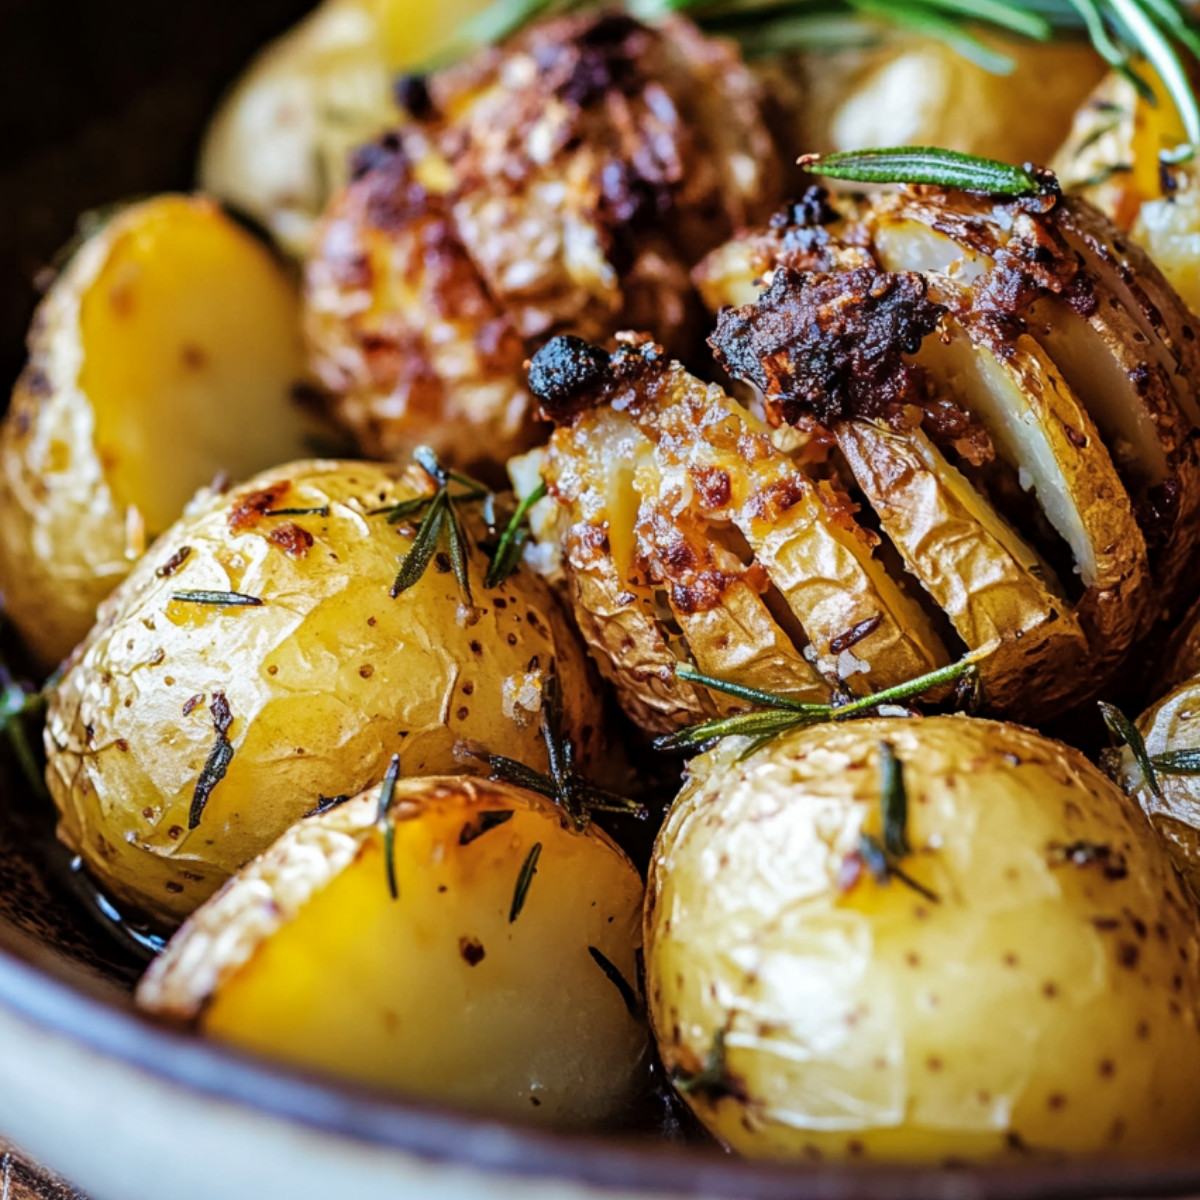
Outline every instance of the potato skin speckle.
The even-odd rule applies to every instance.
[[[851,721],[785,735],[740,763],[741,739],[731,739],[698,759],[660,834],[648,883],[645,934],[651,1020],[667,1067],[693,1073],[723,1030],[726,1074],[740,1085],[718,1097],[693,1091],[687,1100],[711,1131],[737,1151],[757,1157],[851,1156],[908,1161],[996,1160],[1028,1151],[1135,1157],[1181,1151],[1192,1145],[1199,1118],[1200,922],[1168,857],[1142,816],[1082,754],[1019,727],[961,717]],[[861,832],[880,833],[878,745],[890,741],[903,765],[909,804],[907,874],[939,898],[932,903],[894,877],[883,883],[861,870],[848,887],[843,865],[859,849]],[[1124,873],[1110,869],[1116,850],[1124,857]],[[1067,856],[1062,847],[1096,847]]]

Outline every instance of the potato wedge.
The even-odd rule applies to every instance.
[[[636,868],[608,836],[593,825],[578,833],[551,799],[505,784],[446,777],[399,781],[384,819],[394,832],[390,878],[378,787],[294,826],[189,920],[140,982],[137,1003],[154,1014],[191,1023],[207,1035],[279,1061],[488,1113],[561,1127],[595,1124],[616,1115],[631,1098],[644,1072],[648,1039],[637,989],[642,883]]]
[[[296,290],[269,251],[206,199],[166,195],[124,208],[83,245],[43,300],[29,336],[29,358],[0,431],[0,582],[6,609],[43,665],[52,666],[69,653],[93,624],[98,603],[124,578],[150,541],[178,517],[195,490],[223,472],[240,477],[307,452],[306,440],[317,428],[295,403],[295,389],[306,379]]]
[[[574,741],[582,770],[597,760],[602,739],[594,687],[583,652],[548,588],[524,568],[497,589],[484,588],[485,556],[475,547],[487,537],[479,502],[459,502],[474,605],[465,604],[444,547],[415,585],[394,598],[388,593],[416,534],[410,522],[388,523],[387,508],[434,492],[421,469],[320,461],[280,467],[227,494],[212,494],[167,532],[113,596],[54,694],[47,720],[48,782],[60,812],[60,835],[113,894],[165,925],[177,922],[323,797],[378,782],[392,753],[400,750],[411,776],[484,769],[455,751],[463,741],[543,769],[548,761],[539,723],[543,679],[554,666],[563,702],[565,735]]]
[[[832,723],[786,735],[743,759],[744,739],[732,738],[696,760],[658,838],[647,888],[645,933],[648,1009],[664,1062],[709,1130],[737,1152],[760,1158],[906,1161],[925,1164],[993,1160],[1020,1162],[1066,1154],[1129,1159],[1188,1152],[1200,1117],[1200,918],[1153,831],[1120,791],[1079,753],[1022,728],[960,717]],[[893,750],[908,801],[905,817],[883,813],[882,744]],[[879,858],[898,834],[905,848]]]

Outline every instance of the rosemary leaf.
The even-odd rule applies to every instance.
[[[718,719],[682,729],[655,739],[653,747],[661,751],[701,750],[726,737],[743,736],[755,739],[754,750],[764,742],[792,729],[832,718],[833,709],[829,708],[825,717],[800,715],[793,711],[776,709],[746,713]]]
[[[908,800],[903,777],[903,765],[896,755],[893,745],[885,740],[879,743],[881,800],[884,850],[892,859],[900,859],[912,852],[907,835]]]
[[[950,684],[977,674],[976,662],[988,652],[984,649],[967,654],[960,660],[890,688],[862,697],[840,706],[834,710],[834,719],[843,720],[874,709],[883,704],[897,704],[928,692],[943,685]]]
[[[308,516],[316,516],[326,518],[330,516],[330,508],[326,506],[308,508],[286,508],[266,510],[263,517]]]
[[[490,589],[497,587],[511,576],[520,563],[522,550],[528,537],[526,522],[530,509],[547,495],[547,485],[543,480],[534,491],[522,499],[506,526],[492,559],[485,580],[485,586]]]
[[[435,495],[426,495],[411,498],[400,502],[393,506],[373,511],[372,515],[385,515],[388,524],[396,525],[421,512],[433,502]]]
[[[395,599],[416,584],[424,575],[437,549],[443,525],[446,520],[448,503],[444,492],[440,492],[433,498],[407,554],[402,558],[398,572],[390,590],[391,599]]]
[[[227,735],[234,721],[224,692],[214,692],[210,708],[216,735],[216,740],[195,787],[189,811],[188,825],[189,831],[197,828],[214,790],[223,781],[234,755],[234,749]]]
[[[485,760],[491,769],[490,778],[495,781],[507,782],[541,794],[551,799],[558,799],[554,780],[516,760],[500,755],[487,755]]]
[[[1159,753],[1151,757],[1150,761],[1156,773],[1170,775],[1200,775],[1200,749],[1179,749]]]
[[[1098,702],[1103,719],[1111,734],[1118,743],[1128,746],[1139,766],[1148,787],[1155,796],[1161,797],[1161,790],[1154,766],[1147,751],[1144,740],[1135,725],[1114,705],[1104,702]]]
[[[386,877],[389,893],[393,901],[399,899],[399,890],[395,862],[395,823],[390,813],[396,785],[400,775],[400,754],[394,754],[380,789],[376,822],[382,827],[384,835],[384,852]]]
[[[537,865],[542,849],[542,843],[538,842],[533,845],[526,858],[521,868],[516,884],[509,914],[509,924],[514,923],[519,916],[525,904],[528,892],[533,879],[537,872]]]
[[[445,502],[445,521],[448,532],[449,554],[454,575],[459,587],[461,598],[466,605],[473,606],[473,597],[471,591],[464,532],[455,507],[454,499],[447,494]]]
[[[801,156],[798,163],[811,174],[855,182],[876,183],[932,184],[979,194],[1016,197],[1047,194],[1053,187],[1053,175],[941,148],[913,146],[849,151],[825,155],[810,154]]]
[[[1012,58],[993,49],[971,33],[956,19],[916,0],[907,0],[901,5],[892,0],[846,0],[850,7],[858,13],[884,20],[897,27],[918,35],[942,42],[961,56],[992,74],[1009,75],[1016,64]]]
[[[641,1010],[641,1006],[637,993],[615,965],[597,947],[588,945],[588,953],[617,990],[630,1015],[637,1018]]]
[[[778,709],[784,709],[801,714],[823,715],[828,709],[829,705],[800,702],[788,697],[705,675],[687,664],[679,663],[674,667],[676,677],[747,701],[751,703]]]
[[[220,607],[256,607],[264,605],[262,598],[235,592],[197,590],[199,591],[184,591],[173,593],[171,599],[178,602]]]

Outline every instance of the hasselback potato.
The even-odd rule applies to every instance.
[[[1042,194],[1006,202],[920,187],[836,208],[816,189],[765,228],[718,249],[696,272],[703,294],[719,314],[711,345],[725,370],[751,388],[746,407],[692,377],[655,345],[630,338],[611,356],[564,338],[534,359],[530,382],[557,425],[542,466],[558,509],[538,532],[560,542],[580,624],[630,712],[652,729],[676,726],[712,704],[674,678],[674,662],[691,659],[705,673],[803,697],[830,686],[873,692],[971,650],[986,652],[979,666],[988,710],[1036,721],[1103,689],[1144,634],[1191,583],[1200,483],[1197,452],[1196,347],[1191,318],[1154,266],[1095,211],[1047,186]]]
[[[307,330],[316,370],[333,395],[334,412],[371,454],[395,458],[419,442],[430,442],[449,461],[486,470],[538,438],[521,364],[543,339],[565,329],[599,340],[624,327],[645,328],[681,355],[700,348],[704,331],[688,272],[695,262],[745,222],[764,219],[778,198],[778,168],[760,112],[757,87],[730,45],[710,40],[680,17],[653,29],[622,14],[576,15],[534,26],[505,44],[404,88],[412,120],[360,155],[355,179],[331,202],[307,268]]]

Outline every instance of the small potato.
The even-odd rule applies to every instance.
[[[315,223],[331,195],[347,181],[350,152],[396,124],[401,116],[393,98],[393,81],[398,70],[419,68],[459,33],[463,21],[482,9],[486,0],[441,0],[436,4],[421,4],[413,0],[326,0],[309,17],[269,46],[252,63],[213,119],[202,151],[200,178],[205,189],[256,218],[289,254],[302,258],[310,248]]]
[[[459,777],[400,781],[387,811],[394,830],[394,898],[390,891],[377,788],[322,815],[303,820],[238,875],[184,926],[138,987],[138,1002],[154,1013],[192,1022],[207,1034],[283,1061],[502,1115],[562,1126],[596,1123],[619,1112],[640,1079],[648,1044],[635,973],[643,886],[636,868],[608,836],[594,826],[578,833],[550,799],[512,786]]]
[[[554,665],[563,704],[564,733],[574,741],[583,771],[594,761],[600,742],[596,697],[582,650],[546,585],[524,568],[495,590],[485,588],[481,503],[459,503],[475,607],[464,605],[444,549],[416,584],[393,599],[388,593],[415,534],[411,523],[390,524],[381,510],[434,490],[423,470],[361,463],[303,462],[272,470],[228,494],[209,496],[166,533],[101,610],[101,619],[73,659],[47,713],[48,782],[61,814],[60,835],[114,894],[162,923],[175,924],[324,796],[360,790],[381,779],[392,752],[400,751],[411,776],[471,770],[455,752],[462,740],[542,769],[547,765],[539,714],[545,673]]]
[[[304,453],[314,427],[295,404],[294,391],[305,375],[296,290],[269,251],[207,199],[165,195],[124,209],[83,244],[38,309],[29,337],[29,358],[0,431],[0,586],[7,611],[44,667],[65,657],[91,628],[98,603],[125,577],[150,540],[175,520],[195,491],[224,470],[237,478]]]
[[[803,55],[799,65],[802,100],[798,110],[796,152],[823,152],[895,145],[934,145],[1013,162],[1046,162],[1068,132],[1073,111],[1103,74],[1104,65],[1087,42],[1039,44],[1022,39],[987,36],[994,49],[1013,60],[1014,69],[1007,74],[990,71],[966,58],[956,49],[927,37],[894,36],[873,47]]]
[[[1169,769],[1155,771],[1155,787],[1151,787],[1131,750],[1123,748],[1116,778],[1143,810],[1196,897],[1200,899],[1200,774],[1174,772]],[[1193,677],[1180,685],[1142,714],[1136,723],[1150,756],[1200,752],[1200,678]]]
[[[707,1127],[736,1151],[769,1158],[868,1158],[927,1163],[1068,1154],[1145,1158],[1190,1150],[1200,1123],[1200,920],[1166,854],[1140,813],[1080,753],[1019,727],[960,717],[868,720],[819,726],[784,736],[742,760],[745,739],[730,739],[691,764],[691,776],[660,832],[648,884],[645,926],[648,1008],[663,1057]],[[881,764],[885,741],[900,763],[908,814],[897,822],[908,849],[881,862],[887,827]]]

